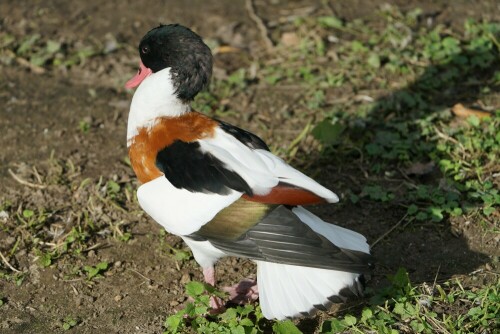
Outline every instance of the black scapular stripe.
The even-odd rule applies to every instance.
[[[177,140],[157,153],[156,166],[163,172],[165,176],[176,188],[185,189],[192,192],[215,193],[223,195],[228,195],[231,189],[244,193],[250,196],[254,195],[252,190],[245,180],[237,173],[226,168],[224,163],[211,154],[201,151],[199,142],[185,142]]]
[[[230,134],[245,145],[253,149],[261,149],[265,150],[270,151],[266,143],[260,138],[252,133],[230,124],[219,120],[217,120],[219,123],[219,127],[226,132]]]

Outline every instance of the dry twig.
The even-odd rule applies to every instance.
[[[408,213],[406,213],[396,224],[382,235],[375,241],[370,245],[370,248],[372,248],[378,243],[382,240],[394,230],[399,226],[401,225],[401,224],[405,219],[408,215]]]
[[[18,182],[23,185],[34,188],[40,189],[44,189],[47,187],[46,185],[36,184],[24,180],[18,176],[10,169],[8,169],[9,174]]]
[[[247,10],[249,17],[255,22],[264,41],[268,50],[274,49],[274,45],[272,41],[269,37],[269,35],[268,30],[262,19],[256,13],[254,4],[252,0],[246,0],[245,2],[245,6]]]
[[[3,262],[13,271],[17,273],[18,273],[22,272],[18,270],[11,265],[7,260],[2,253],[3,252],[0,252],[0,256]]]

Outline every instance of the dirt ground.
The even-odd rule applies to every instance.
[[[76,333],[160,333],[164,319],[185,301],[182,285],[192,279],[201,280],[201,273],[194,261],[176,261],[165,247],[164,242],[178,248],[184,247],[176,237],[163,235],[159,226],[142,214],[132,199],[132,210],[109,209],[105,203],[89,203],[88,190],[73,187],[88,178],[96,183],[101,178],[123,184],[135,177],[126,162],[126,123],[132,92],[123,89],[124,82],[135,73],[137,64],[136,45],[145,32],[159,23],[179,22],[194,29],[206,39],[244,48],[249,57],[257,57],[265,51],[257,26],[249,17],[243,1],[95,1],[5,1],[0,2],[0,29],[18,38],[37,33],[73,46],[99,45],[109,49],[109,54],[86,59],[84,64],[67,70],[34,68],[22,63],[0,64],[0,198],[9,200],[13,206],[51,207],[53,224],[66,224],[64,231],[81,215],[74,212],[81,205],[101,221],[121,222],[120,228],[133,234],[129,242],[97,235],[90,238],[95,247],[84,252],[70,264],[66,258],[47,268],[41,268],[31,254],[19,252],[10,262],[15,268],[28,273],[20,286],[0,278],[0,296],[5,303],[0,309],[0,333],[54,333],[62,331],[61,324],[67,316],[78,318],[78,324],[71,330]],[[488,264],[493,255],[499,256],[498,240],[491,240],[464,221],[456,220],[446,223],[410,226],[378,243],[372,250],[378,262],[369,286],[378,286],[399,267],[406,267],[413,282],[441,280],[457,275],[465,275]],[[345,203],[341,205],[313,208],[316,213],[328,220],[361,232],[372,242],[397,223],[406,214],[404,209]],[[276,132],[281,141],[293,140],[294,136],[278,130],[294,127],[272,113],[293,100],[294,91],[272,91],[255,89],[251,91],[253,106],[248,106],[249,112],[261,111],[269,120],[269,130],[264,132],[256,124],[248,123],[244,113],[231,117],[230,121],[258,133],[268,141]],[[491,18],[495,1],[470,2],[464,1],[413,1],[386,1],[405,8],[418,6],[431,13],[437,13],[439,20],[460,27],[464,17]],[[361,171],[353,166],[327,166],[323,160],[308,167],[322,183],[341,193],[358,186],[354,181]],[[278,22],[281,18],[308,8],[321,12],[324,1],[276,1],[267,6],[265,1],[255,1],[256,9],[266,22]],[[383,2],[358,0],[346,2],[329,1],[338,18],[350,19],[369,16]],[[217,269],[221,284],[227,284],[254,274],[251,262],[231,258],[223,261]],[[66,278],[67,268],[103,262],[111,263],[103,278],[92,282],[77,278]],[[43,189],[22,185],[10,175],[9,169],[22,178],[35,183],[37,171],[45,181],[52,176],[65,180],[65,186],[55,184]],[[241,61],[235,56],[216,57],[217,71],[232,71]],[[16,239],[0,230],[0,248],[4,253],[13,247]],[[322,317],[305,321],[301,328],[312,332]],[[60,167],[60,175],[53,171],[55,165]],[[83,124],[89,128],[80,132]]]

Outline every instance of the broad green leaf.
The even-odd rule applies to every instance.
[[[337,122],[333,123],[330,119],[325,119],[317,124],[312,131],[312,135],[318,140],[324,144],[328,145],[332,145],[338,142],[342,133],[345,129],[345,126]]]
[[[343,23],[339,18],[332,16],[324,16],[318,18],[318,22],[319,24],[329,28],[339,28],[343,27]]]
[[[273,331],[277,334],[302,334],[302,333],[295,325],[292,321],[288,320],[284,321],[280,321],[276,322],[273,326]]]
[[[357,318],[351,315],[346,315],[343,320],[346,325],[349,326],[354,326],[357,322]]]
[[[204,284],[199,282],[193,281],[186,284],[186,292],[189,296],[194,297],[201,295],[205,290]]]

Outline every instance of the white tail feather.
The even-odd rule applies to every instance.
[[[283,319],[314,313],[319,305],[327,307],[331,304],[329,298],[335,296],[340,297],[343,301],[346,297],[341,295],[341,291],[347,288],[357,292],[361,274],[340,271],[306,267],[259,261],[257,261],[257,279],[259,290],[259,298],[262,311],[264,316],[269,319]],[[317,233],[322,235],[337,246],[342,248],[369,253],[369,246],[363,236],[356,232],[325,222],[318,217],[301,207],[297,207],[292,210],[301,220]]]
[[[297,317],[306,314],[310,314],[315,311],[315,306],[321,305],[328,306],[331,304],[328,298],[334,296],[339,296],[342,289],[356,285],[359,274],[323,269],[297,266],[266,262],[257,261],[257,279],[259,290],[259,298],[262,311],[264,316],[269,319],[277,319],[281,320],[286,318]]]

